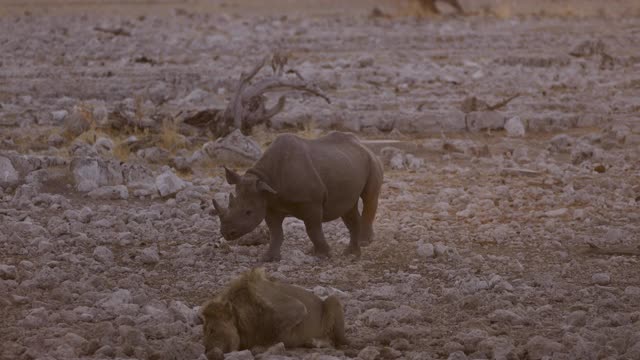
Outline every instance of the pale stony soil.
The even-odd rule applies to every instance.
[[[232,278],[251,267],[263,265],[273,277],[308,288],[321,296],[337,293],[344,305],[350,346],[340,349],[275,349],[262,359],[492,359],[640,359],[640,19],[632,16],[575,18],[542,16],[498,18],[489,15],[421,20],[406,17],[370,18],[371,3],[360,0],[358,12],[327,16],[287,5],[286,16],[250,12],[240,17],[223,5],[198,15],[188,2],[163,2],[161,15],[139,9],[104,18],[95,10],[44,15],[39,6],[0,17],[0,320],[0,359],[144,358],[155,359],[204,359],[198,307]],[[335,128],[358,132],[363,139],[398,140],[394,143],[370,145],[384,158],[387,165],[374,240],[358,261],[340,255],[349,238],[341,222],[326,223],[324,229],[335,256],[328,260],[314,259],[301,221],[286,220],[282,262],[259,264],[265,245],[247,246],[221,240],[218,220],[201,209],[214,195],[223,202],[231,188],[225,183],[206,134],[174,124],[182,112],[225,105],[239,74],[274,49],[289,53],[289,64],[322,88],[333,100],[331,106],[312,97],[295,96],[274,120],[274,129],[257,129],[254,138],[264,148],[277,132],[292,131],[310,137]],[[142,130],[104,128],[116,108],[147,124],[164,123],[157,138]],[[471,95],[492,104],[517,93],[521,95],[497,111],[470,111],[460,104]],[[131,137],[156,140],[130,150]],[[63,133],[79,122],[88,124],[76,134]],[[227,358],[252,359],[251,353],[235,353]],[[125,30],[122,36],[95,29]],[[579,49],[584,40],[595,46]],[[187,160],[180,170],[169,168]]]

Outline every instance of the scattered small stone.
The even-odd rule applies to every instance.
[[[565,134],[560,134],[553,137],[550,141],[550,146],[551,150],[562,153],[569,153],[574,143],[574,139],[569,136]]]
[[[464,346],[461,344],[457,342],[453,341],[448,341],[450,342],[445,343],[443,347],[443,351],[446,353],[450,354],[458,352],[462,352],[464,350]]]
[[[359,68],[364,68],[372,66],[374,63],[374,58],[370,56],[365,56],[357,60],[356,65]]]
[[[520,325],[525,323],[523,317],[517,314],[512,311],[504,309],[497,309],[493,313],[489,315],[490,320],[494,322],[499,322],[506,323],[512,325]]]
[[[474,111],[466,114],[466,125],[468,130],[474,132],[485,130],[499,130],[504,128],[505,124],[505,118],[503,114],[499,112],[495,111]]]
[[[518,357],[514,354],[516,349],[511,338],[504,336],[497,337],[493,336],[484,339],[479,342],[477,346],[477,350],[494,359],[514,359]]]
[[[225,164],[251,165],[262,156],[262,151],[259,145],[251,138],[243,135],[240,130],[236,130],[225,137],[212,142],[209,142],[203,145],[203,151],[211,157]]]
[[[99,137],[96,141],[94,145],[95,148],[98,153],[99,154],[103,155],[112,153],[114,148],[114,144],[112,140],[108,138],[104,137]]]
[[[525,135],[525,127],[523,123],[520,118],[516,116],[507,120],[504,126],[508,136],[513,137],[521,137]]]
[[[92,157],[77,157],[72,160],[70,165],[78,191],[83,192],[88,192],[96,189],[101,186],[110,186],[123,184],[123,179],[122,168],[119,161],[112,160],[108,160]]]
[[[401,170],[405,169],[405,156],[402,150],[397,148],[388,146],[381,149],[380,152],[380,157],[384,165],[389,167],[394,170]]]
[[[68,332],[63,338],[66,343],[74,349],[76,353],[82,353],[85,348],[87,347],[88,343],[88,341],[83,337],[77,334],[72,332]]]
[[[630,296],[640,296],[640,287],[636,286],[627,286],[624,291],[624,294]]]
[[[123,305],[127,305],[131,303],[133,299],[130,291],[126,289],[119,289],[103,299],[99,302],[99,306],[114,313],[121,312],[124,307]]]
[[[12,265],[10,265],[0,264],[0,279],[7,280],[15,280],[17,275],[16,267]]]
[[[51,112],[53,122],[58,124],[63,122],[67,116],[68,115],[68,111],[66,110],[57,110]]]
[[[76,105],[71,113],[62,117],[64,131],[67,136],[71,138],[75,138],[91,128],[91,114],[85,109]]]
[[[164,164],[168,162],[170,156],[170,152],[164,149],[154,146],[138,150],[136,153],[137,156],[144,159],[148,162],[154,164]]]
[[[468,358],[464,352],[462,351],[457,351],[450,353],[447,359],[450,360],[467,360]]]
[[[94,249],[93,256],[96,260],[104,264],[109,264],[113,262],[114,256],[112,252],[107,248],[103,246],[99,246]]]
[[[450,248],[442,243],[439,242],[438,244],[437,242],[434,248],[435,255],[439,257],[444,255],[448,252]]]
[[[376,347],[372,346],[368,346],[364,348],[358,353],[358,359],[365,360],[375,360],[378,356],[380,353],[378,349]]]
[[[93,199],[106,200],[113,200],[126,199],[129,197],[129,193],[127,187],[123,185],[118,185],[114,186],[104,186],[91,191],[87,195]]]
[[[180,101],[183,104],[195,103],[199,103],[205,100],[210,97],[210,94],[206,91],[199,88],[196,88],[184,98]]]
[[[579,310],[575,311],[568,315],[567,319],[567,323],[570,325],[578,327],[585,326],[586,324],[587,317],[587,313],[585,311]]]
[[[96,350],[96,351],[94,355],[98,357],[99,358],[113,358],[116,354],[116,352],[111,345],[105,345]]]
[[[434,247],[433,245],[429,243],[425,243],[421,241],[419,241],[417,247],[417,254],[421,257],[429,258],[433,258],[435,256],[435,252]]]
[[[144,264],[149,265],[153,265],[157,264],[160,260],[160,256],[159,255],[156,247],[150,247],[142,250],[139,256],[139,260]]]
[[[12,294],[11,297],[11,303],[13,303],[15,305],[24,305],[29,303],[30,302],[30,298],[29,297]]]
[[[186,182],[180,178],[171,171],[167,170],[155,178],[155,184],[161,196],[165,196],[172,195],[178,192],[183,189],[187,186]]]
[[[525,348],[527,352],[527,358],[533,360],[538,360],[552,356],[556,353],[562,352],[563,348],[564,348],[562,344],[548,339],[542,336],[534,336],[526,342]]]
[[[569,55],[576,57],[589,57],[591,56],[605,53],[606,49],[606,44],[602,40],[598,39],[596,40],[588,39],[582,41],[575,45],[573,49],[569,51]]]
[[[578,165],[588,160],[597,160],[602,158],[602,149],[597,148],[585,142],[579,142],[575,147],[570,154],[571,161],[574,165]]]
[[[396,154],[391,157],[391,158],[389,162],[391,169],[396,170],[400,170],[405,169],[404,155],[400,154]]]
[[[484,339],[488,338],[488,333],[486,331],[478,329],[470,329],[468,330],[464,330],[456,335],[455,338],[457,340],[464,346],[464,351],[468,353],[472,353],[472,352],[476,351],[478,343]]]
[[[51,134],[47,139],[48,146],[49,145],[54,147],[58,147],[64,144],[65,140],[60,134],[54,133],[55,134]]]
[[[609,284],[611,279],[610,280],[610,275],[607,273],[596,273],[592,275],[592,282],[595,284],[604,286]]]
[[[391,348],[401,351],[405,351],[410,349],[411,348],[411,344],[408,339],[402,338],[397,338],[392,340],[389,344]]]
[[[548,217],[558,217],[566,215],[568,213],[568,209],[566,208],[559,208],[561,209],[550,210],[545,212],[544,215]]]
[[[6,157],[0,156],[0,187],[9,187],[17,185],[19,178],[19,174],[14,167],[10,160]]]
[[[406,154],[404,161],[408,169],[413,170],[418,170],[422,168],[424,164],[424,160],[415,156],[416,155],[410,154]]]
[[[143,347],[147,345],[147,340],[144,333],[140,330],[128,325],[122,325],[118,327],[118,332],[123,343],[123,345],[134,348],[137,347]]]
[[[78,221],[82,223],[88,223],[90,222],[93,215],[93,210],[92,212],[91,208],[85,206],[85,207],[82,208],[78,214]]]
[[[380,350],[380,354],[379,357],[383,359],[394,359],[398,358],[402,356],[402,352],[387,346],[385,346]]]

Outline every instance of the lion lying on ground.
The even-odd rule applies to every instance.
[[[323,301],[312,293],[302,288],[270,280],[265,274],[263,269],[252,269],[231,282],[229,286],[214,298],[203,305],[201,312],[204,323],[204,344],[206,353],[209,360],[223,359],[223,353],[272,345],[281,342],[287,347],[309,347],[321,342],[330,342],[337,346],[348,343],[345,337],[343,310],[337,297],[331,296]]]

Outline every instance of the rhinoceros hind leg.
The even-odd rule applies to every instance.
[[[359,246],[368,246],[373,240],[373,224],[376,215],[378,204],[378,200],[383,181],[383,172],[381,163],[377,159],[372,161],[372,169],[364,189],[361,195],[363,206],[362,214],[360,224],[360,237]]]
[[[360,256],[361,252],[359,243],[361,234],[361,217],[359,213],[357,203],[356,205],[343,216],[342,215],[342,219],[349,231],[350,237],[350,242],[348,246],[343,253],[346,255],[351,255]]]

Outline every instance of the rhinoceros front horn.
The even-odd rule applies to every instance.
[[[226,213],[226,210],[214,199],[212,199],[212,203],[219,217],[223,217]]]

